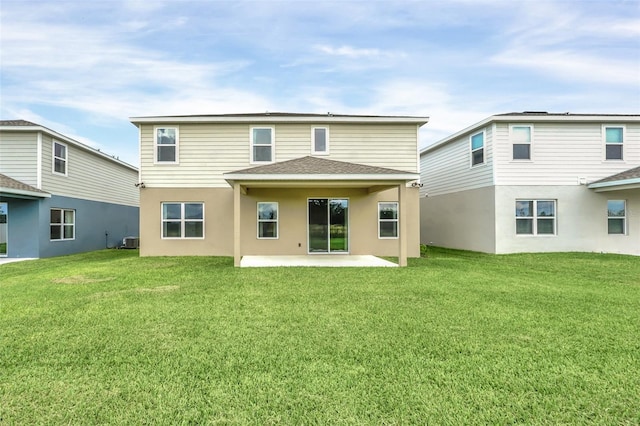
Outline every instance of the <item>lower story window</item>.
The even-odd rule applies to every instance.
[[[556,200],[516,200],[516,234],[521,235],[556,235]]]
[[[398,238],[398,202],[380,202],[378,205],[378,234],[379,238]]]
[[[75,210],[69,209],[61,209],[58,208],[54,209],[50,209],[50,240],[54,241],[67,240],[71,240],[75,239]]]
[[[608,226],[608,234],[626,234],[626,200],[608,200],[607,204]]]
[[[278,239],[278,202],[258,202],[257,207],[258,233],[258,239]]]
[[[168,203],[162,203],[162,238],[204,238],[204,203]]]

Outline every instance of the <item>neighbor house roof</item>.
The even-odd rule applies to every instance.
[[[398,170],[314,157],[308,156],[301,158],[244,169],[224,174],[223,177],[231,184],[235,181],[319,181],[408,181],[419,179],[419,174]]]
[[[146,123],[190,123],[194,122],[209,123],[313,123],[319,124],[324,123],[395,123],[423,125],[427,123],[430,118],[423,116],[394,116],[372,115],[350,115],[326,113],[327,114],[320,114],[273,112],[258,113],[223,114],[205,115],[187,115],[130,117],[130,121],[136,125]]]
[[[0,120],[0,131],[29,132],[43,132],[56,139],[64,142],[91,153],[104,159],[118,164],[135,171],[139,171],[137,168],[113,156],[107,154],[78,141],[41,125],[25,120],[18,119],[16,120]]]
[[[591,183],[590,183],[587,188],[606,191],[607,190],[616,190],[627,189],[640,188],[640,166],[610,176]]]
[[[0,174],[0,195],[6,195],[4,194],[41,198],[47,198],[51,197],[51,194],[29,185],[9,177],[3,174]]]
[[[525,111],[523,112],[513,112],[493,115],[487,118],[434,143],[425,147],[420,151],[420,155],[430,152],[461,137],[477,131],[495,122],[514,122],[525,123],[548,122],[586,122],[613,123],[640,122],[640,115],[636,114],[590,114],[578,113],[580,114],[566,112],[562,113],[551,113],[543,111]]]

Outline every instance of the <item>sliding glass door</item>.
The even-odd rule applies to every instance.
[[[341,199],[316,198],[308,200],[308,249],[309,253],[348,253],[349,249],[348,214],[348,199]]]

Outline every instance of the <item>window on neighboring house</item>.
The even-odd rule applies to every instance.
[[[516,234],[521,235],[556,235],[556,200],[516,200]]]
[[[320,127],[313,127],[312,130],[312,148],[313,154],[328,154],[329,150],[329,133],[328,128]]]
[[[473,166],[484,163],[484,132],[481,132],[471,136],[471,157],[472,155],[471,165]]]
[[[75,210],[54,208],[55,209],[50,209],[50,240],[54,241],[67,240],[71,240],[75,239]]]
[[[204,238],[204,203],[174,203],[168,202],[162,204],[162,238],[180,238],[184,239],[195,238]]]
[[[607,204],[608,226],[608,234],[626,234],[626,200],[608,200]]]
[[[66,145],[58,142],[53,142],[53,172],[59,174],[67,176],[67,157],[68,153]]]
[[[258,239],[278,239],[278,202],[257,202],[257,209],[258,231]]]
[[[379,238],[398,238],[398,202],[380,202],[378,205],[378,222]]]
[[[510,127],[510,134],[513,150],[513,160],[530,160],[531,156],[532,126],[526,125],[515,125]]]
[[[266,162],[273,162],[274,136],[274,129],[270,127],[255,127],[251,129],[251,163]]]
[[[155,131],[156,163],[178,163],[178,128],[174,127],[156,127]]]
[[[619,126],[615,127],[610,127],[604,126],[605,142],[606,160],[623,160],[623,150],[624,128]]]

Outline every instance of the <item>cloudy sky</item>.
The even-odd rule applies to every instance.
[[[640,0],[426,0],[262,1],[149,0],[2,0],[0,7],[0,119],[25,119],[45,126],[138,165],[137,129],[127,119],[132,116],[265,112],[293,112],[392,115],[423,115],[432,117],[421,133],[421,145],[427,145],[493,114],[527,110],[584,113],[640,113]]]

